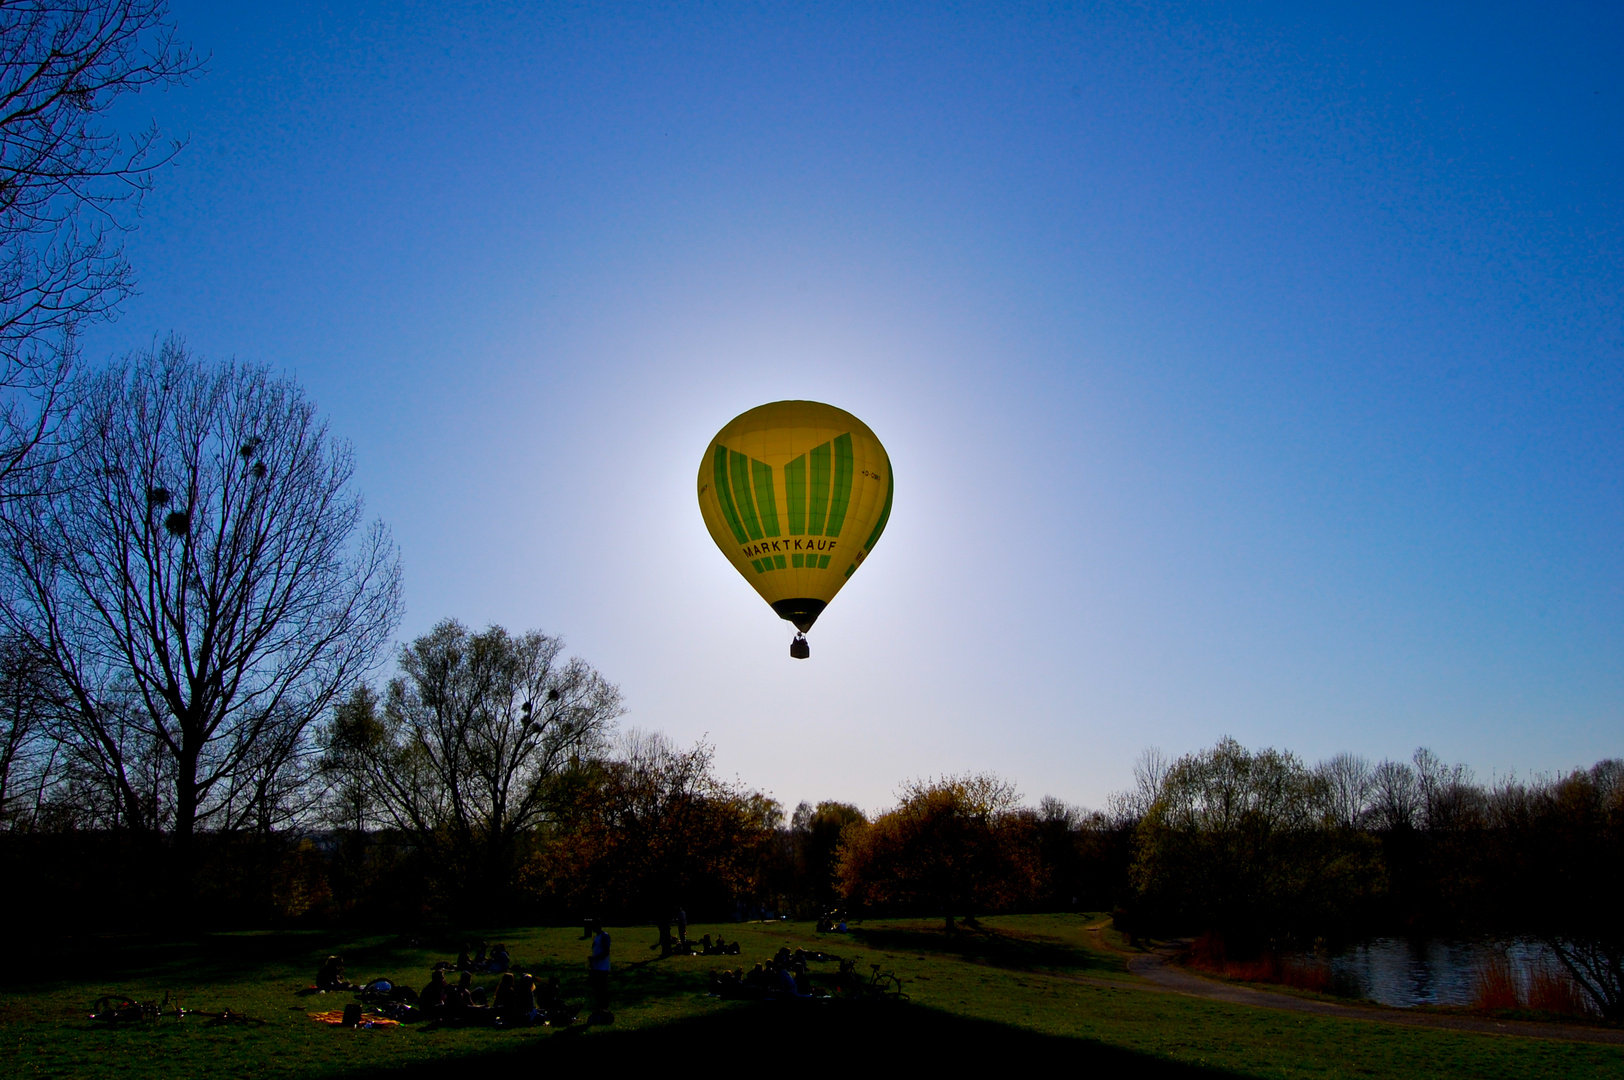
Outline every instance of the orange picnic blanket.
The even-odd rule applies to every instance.
[[[334,1026],[343,1026],[343,1009],[338,1009],[308,1014],[312,1020]],[[399,1026],[399,1021],[376,1016],[362,1015],[361,1026]]]

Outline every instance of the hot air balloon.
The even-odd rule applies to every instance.
[[[885,528],[891,508],[894,484],[888,455],[876,436],[861,420],[839,408],[813,401],[781,401],[753,408],[724,425],[707,448],[697,476],[700,509],[711,536],[727,558],[780,617],[794,624],[799,632],[791,645],[791,657],[805,659],[810,653],[804,634],[870,553]]]

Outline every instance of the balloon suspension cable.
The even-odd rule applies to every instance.
[[[810,654],[809,645],[804,634],[798,633],[790,645],[790,657],[798,659],[807,659]]]

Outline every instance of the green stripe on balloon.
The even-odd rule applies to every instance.
[[[851,436],[848,432],[833,440],[834,456],[834,480],[828,521],[825,530],[826,536],[839,537],[849,505],[853,482],[854,456]]]
[[[749,458],[745,455],[730,450],[729,459],[732,488],[741,518],[751,540],[761,540],[763,535],[750,493]]]
[[[811,499],[807,533],[820,536],[824,531],[830,497],[831,461],[831,447],[829,443],[825,443],[809,451],[811,467]]]
[[[775,537],[780,535],[778,514],[771,466],[751,458],[751,468],[756,504],[764,534],[769,537]]]
[[[807,467],[806,455],[802,454],[784,466],[787,510],[788,534],[793,535],[804,535],[806,531]]]
[[[724,447],[718,444],[715,449],[713,472],[714,476],[713,484],[724,518],[738,543],[745,544],[749,539],[740,521],[728,484],[728,450]]]

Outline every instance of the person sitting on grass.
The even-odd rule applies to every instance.
[[[469,970],[483,970],[487,962],[487,943],[483,940],[478,942],[477,950],[472,960]]]
[[[765,988],[767,982],[765,969],[763,963],[758,962],[742,980],[744,986],[759,988]]]
[[[345,981],[343,960],[341,956],[330,955],[320,967],[316,977],[316,987],[318,991],[326,992],[356,989],[352,985]]]
[[[519,995],[513,974],[509,972],[503,974],[494,995],[492,1003],[495,1021],[499,1024],[516,1024],[527,1010],[519,1010]]]
[[[476,1025],[489,1023],[494,1019],[495,1011],[486,1005],[486,993],[485,988],[471,985],[471,975],[464,971],[457,985],[448,988],[447,1003],[441,1018],[447,1023]]]
[[[487,997],[485,987],[472,985],[471,973],[466,971],[461,973],[458,984],[454,989],[452,997],[453,1003],[468,1007],[485,1005]]]
[[[550,1024],[563,1024],[572,1021],[578,1010],[569,1006],[562,993],[560,982],[557,976],[552,976],[538,988],[536,1006],[543,1019]]]
[[[779,990],[776,967],[772,959],[767,959],[756,966],[762,971],[757,985],[760,992],[764,994],[776,995]]]
[[[451,989],[445,979],[444,971],[437,969],[432,973],[431,981],[418,996],[418,1005],[426,1019],[435,1020],[442,1018],[447,1010]]]
[[[466,971],[471,969],[472,962],[470,956],[471,944],[465,942],[455,964],[455,970]]]
[[[520,974],[516,982],[516,1008],[521,1016],[518,1022],[530,1024],[540,1023],[544,1018],[539,1007],[538,996],[538,982],[532,974]]]
[[[498,943],[491,952],[486,969],[493,973],[499,973],[508,971],[510,964],[510,956],[504,944]]]
[[[711,992],[717,996],[725,999],[740,997],[744,990],[742,971],[724,969],[719,973],[713,970],[710,974]]]

